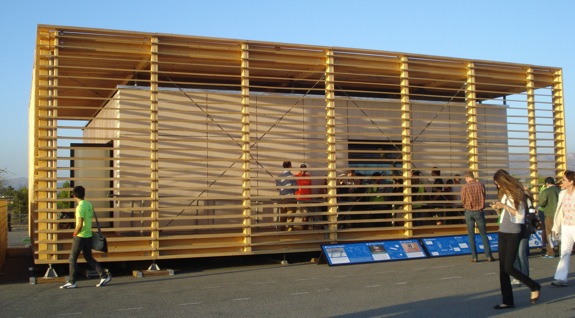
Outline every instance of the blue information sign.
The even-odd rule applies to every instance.
[[[449,236],[426,238],[422,238],[422,243],[430,257],[460,255],[471,254],[470,244],[467,235],[463,235],[459,236]],[[487,235],[492,253],[498,251],[498,238],[497,233],[488,233]],[[476,251],[479,253],[483,253],[484,249],[483,243],[479,234],[475,235]]]
[[[541,230],[537,230],[536,233],[532,234],[529,241],[529,247],[532,248],[541,247],[543,246],[542,237],[542,232]]]
[[[497,252],[498,250],[498,233],[487,233],[487,236],[489,241],[491,252]],[[480,234],[476,234],[475,236],[476,246],[477,253],[482,253],[484,252],[484,248]]]
[[[322,250],[329,265],[337,265],[352,264],[398,260],[445,256],[449,256],[471,254],[468,237],[467,235],[460,235],[456,236],[449,236],[422,238],[421,242],[417,239],[395,240],[326,245],[321,245]],[[530,237],[529,244],[529,248],[542,247],[541,231],[538,231]],[[492,253],[498,251],[498,233],[488,233],[487,235]],[[480,235],[476,233],[475,237],[477,254],[484,253],[484,247]]]
[[[470,253],[468,237],[466,236],[447,236],[443,237],[423,238],[422,240],[423,244],[426,249],[431,257],[439,256],[456,255],[468,254]]]
[[[364,263],[407,259],[422,258],[428,257],[417,239],[407,239],[405,240],[397,240],[370,242],[344,244],[326,245],[322,245],[322,250],[327,260],[329,265],[338,265]]]

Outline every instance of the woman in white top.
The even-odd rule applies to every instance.
[[[552,232],[553,237],[560,237],[561,244],[560,259],[554,278],[555,279],[551,284],[555,286],[563,287],[567,286],[567,279],[569,268],[569,262],[571,253],[575,239],[575,197],[574,190],[575,172],[570,170],[565,171],[561,185],[562,190],[559,194],[558,203],[553,225]]]
[[[507,309],[515,307],[510,275],[517,279],[531,289],[531,302],[536,303],[540,296],[540,285],[529,277],[514,267],[514,262],[517,256],[519,244],[525,228],[524,224],[525,220],[526,195],[520,182],[506,171],[500,169],[494,174],[493,179],[498,189],[498,194],[499,202],[492,202],[491,207],[495,209],[500,216],[499,221],[498,246],[500,269],[500,285],[502,297],[502,302],[494,307],[496,309]]]

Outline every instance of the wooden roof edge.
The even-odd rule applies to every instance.
[[[72,32],[96,33],[114,35],[126,35],[150,37],[156,36],[163,37],[173,37],[209,41],[235,43],[239,45],[244,44],[248,44],[268,46],[276,46],[297,49],[326,50],[338,51],[343,53],[376,55],[385,55],[434,61],[438,62],[473,63],[490,66],[505,67],[513,67],[543,69],[547,69],[555,71],[563,69],[561,67],[547,66],[520,63],[474,59],[452,57],[433,55],[389,51],[370,49],[364,49],[343,47],[331,46],[325,46],[275,42],[252,40],[211,37],[192,35],[175,34],[151,32],[116,30],[110,29],[80,27],[38,24],[37,29],[49,29]]]

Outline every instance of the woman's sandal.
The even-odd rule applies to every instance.
[[[540,294],[540,288],[531,292],[531,297],[530,299],[532,304],[538,303],[536,302],[539,300],[541,292]],[[534,298],[534,293],[536,293],[536,295]]]

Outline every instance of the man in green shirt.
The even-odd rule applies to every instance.
[[[73,190],[72,194],[77,203],[75,214],[75,219],[76,225],[73,234],[73,240],[72,247],[69,259],[69,278],[67,283],[59,287],[63,289],[77,288],[76,278],[77,280],[78,267],[77,260],[81,252],[86,261],[92,268],[96,270],[100,278],[100,282],[95,286],[98,287],[104,286],[111,281],[111,274],[103,269],[99,263],[93,258],[91,250],[92,248],[92,228],[93,206],[89,201],[84,200],[85,194],[85,189],[81,186],[76,186]]]
[[[554,258],[555,256],[554,247],[550,239],[551,230],[553,227],[554,218],[557,207],[558,199],[559,194],[560,190],[555,184],[555,180],[551,177],[547,177],[545,180],[545,189],[541,192],[539,200],[539,204],[540,208],[543,212],[542,222],[544,226],[542,232],[543,242],[546,247],[546,253],[542,258]]]

